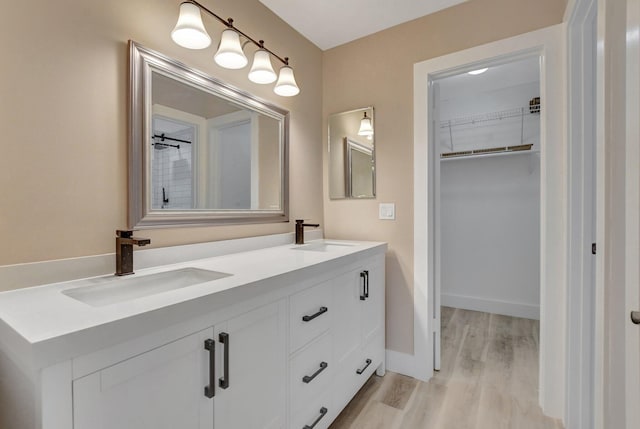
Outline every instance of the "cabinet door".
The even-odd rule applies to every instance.
[[[213,401],[204,395],[204,389],[209,383],[209,351],[204,348],[205,340],[213,338],[213,329],[210,328],[157,348],[74,381],[73,386],[74,429],[211,429],[213,425]]]
[[[223,344],[217,343],[217,361],[216,366],[217,376],[221,379],[217,385],[214,407],[215,429],[273,429],[285,427],[286,399],[286,325],[287,309],[285,301],[267,305],[215,326],[216,340],[222,340]]]
[[[360,271],[351,271],[333,279],[332,331],[334,339],[334,360],[337,367],[341,367],[353,357],[360,347],[361,339],[361,303],[360,296],[363,292],[363,287],[360,276]]]
[[[377,261],[368,264],[364,271],[366,274],[365,282],[367,282],[366,288],[367,290],[366,297],[361,306],[362,312],[361,318],[362,340],[365,345],[384,330],[384,316],[385,312],[384,305],[384,295],[385,275],[384,264]]]

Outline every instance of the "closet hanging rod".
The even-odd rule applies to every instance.
[[[188,144],[192,144],[192,142],[187,140],[179,139],[166,136],[165,133],[159,134],[161,135],[155,134],[154,133],[153,138],[158,138],[162,141],[166,140],[178,142]]]
[[[448,120],[444,120],[440,122],[440,128],[447,128],[486,122],[519,117],[524,117],[525,112],[532,112],[530,114],[539,113],[539,105],[532,105],[526,107],[516,108],[493,112],[491,112],[475,115],[460,117]],[[537,106],[537,111],[534,110]]]
[[[532,148],[533,144],[523,144],[521,145],[516,145],[512,146],[491,148],[470,150],[466,151],[462,151],[446,153],[440,153],[441,159],[465,157],[483,155],[489,155],[494,154],[515,152],[530,151]]]

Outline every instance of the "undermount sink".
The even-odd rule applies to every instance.
[[[327,252],[344,250],[347,248],[356,245],[352,243],[341,242],[337,242],[321,241],[323,242],[311,243],[294,247],[295,250],[300,250],[320,252]]]
[[[92,306],[97,307],[124,302],[160,293],[179,289],[231,276],[233,274],[188,267],[154,274],[127,277],[107,276],[73,282],[81,285],[61,291],[65,295]]]

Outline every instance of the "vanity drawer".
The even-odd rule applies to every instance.
[[[290,298],[291,354],[327,330],[331,324],[331,307],[332,290],[331,281],[326,281],[296,294]]]
[[[334,409],[342,409],[353,397],[383,361],[384,357],[384,336],[378,335],[363,348],[356,353],[344,364],[336,375],[333,389],[334,393],[333,398],[332,405]]]
[[[331,392],[329,390],[321,396],[314,399],[298,408],[294,408],[292,414],[291,429],[306,429],[309,427],[313,427],[313,429],[324,429],[328,428],[330,424],[336,416],[336,413],[332,406],[331,396]]]
[[[332,343],[330,334],[326,333],[318,339],[303,349],[291,359],[290,372],[290,386],[292,406],[294,410],[302,407],[313,399],[319,396],[320,393],[328,389],[332,380],[332,375],[335,370],[335,366],[332,360]]]

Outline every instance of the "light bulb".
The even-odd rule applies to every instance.
[[[483,73],[487,71],[489,69],[487,68],[481,68],[483,69],[472,70],[474,71],[469,71],[468,74],[473,75],[478,75]]]

